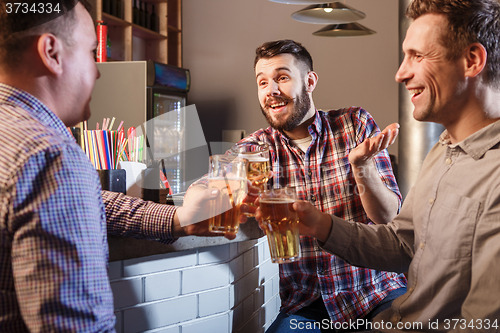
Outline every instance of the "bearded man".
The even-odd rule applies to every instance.
[[[399,124],[391,124],[382,133],[369,113],[362,109],[353,107],[326,112],[317,110],[312,99],[312,94],[318,81],[309,52],[300,43],[290,40],[280,40],[265,43],[257,48],[254,65],[260,105],[270,127],[256,131],[241,141],[262,141],[269,144],[273,175],[272,182],[276,185],[296,187],[298,199],[309,201],[322,212],[335,215],[344,219],[366,223],[387,223],[397,214],[401,201],[401,195],[395,180],[386,148],[396,139]],[[323,251],[313,237],[301,236],[301,256],[299,260],[280,265],[280,295],[282,303],[280,314],[267,332],[283,332],[292,330],[293,326],[322,322],[346,323],[362,318],[369,319],[390,305],[393,299],[405,292],[406,281],[404,276],[394,273],[354,267],[338,257]]]

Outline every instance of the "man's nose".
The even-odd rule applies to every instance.
[[[409,67],[407,61],[404,59],[395,75],[395,78],[396,82],[401,83],[403,83],[409,79],[410,77]]]
[[[280,93],[279,87],[278,83],[273,80],[268,84],[268,90],[267,95],[272,96],[279,95]]]

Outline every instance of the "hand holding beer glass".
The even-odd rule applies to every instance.
[[[269,189],[262,192],[259,197],[259,202],[262,220],[261,224],[267,236],[272,260],[273,263],[284,263],[297,260],[300,256],[299,225],[298,217],[292,206],[296,199],[296,192],[294,187],[282,187]]]
[[[230,155],[239,157],[248,160],[247,174],[247,178],[254,187],[258,188],[260,193],[265,190],[270,176],[269,147],[266,143],[259,141],[252,141],[248,142],[241,142],[232,147]],[[246,212],[243,214],[249,217],[253,217],[256,208],[253,203],[248,203],[250,212]]]
[[[220,191],[220,195],[216,199],[212,200],[210,208],[209,231],[216,233],[237,233],[239,227],[240,215],[240,207],[248,191],[247,174],[248,161],[242,158],[226,155],[211,155],[210,160],[208,178],[208,186],[211,188],[216,188]]]

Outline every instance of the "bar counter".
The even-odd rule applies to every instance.
[[[140,240],[122,237],[109,237],[110,254],[109,277],[114,299],[114,311],[117,319],[116,326],[117,333],[127,333],[163,330],[161,332],[220,332],[224,333],[239,332],[259,332],[270,326],[279,311],[280,305],[278,264],[272,263],[266,238],[260,230],[256,221],[252,219],[241,225],[236,238],[230,241],[223,237],[198,237],[192,236],[182,237],[172,244],[164,244],[149,240]]]
[[[109,249],[110,253],[110,261],[124,260],[172,252],[181,251],[233,243],[249,240],[254,240],[264,236],[263,231],[258,227],[258,223],[253,219],[249,219],[246,223],[241,224],[235,240],[228,240],[222,236],[208,237],[187,236],[179,238],[173,244],[163,244],[159,242],[151,240],[143,240],[117,236],[108,236]]]

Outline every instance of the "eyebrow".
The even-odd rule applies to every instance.
[[[277,69],[276,67],[275,72],[278,72],[284,70],[290,72],[291,72],[290,68],[286,67],[280,67],[278,68]],[[257,72],[256,78],[260,77],[259,76],[264,74],[263,72],[259,72],[258,74]]]

